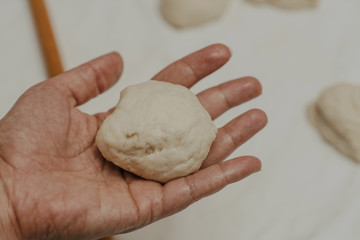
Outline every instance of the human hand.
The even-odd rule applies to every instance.
[[[230,183],[238,181],[260,169],[261,163],[256,157],[245,156],[223,161],[231,152],[265,126],[267,120],[265,114],[260,110],[251,110],[237,117],[218,130],[217,136],[201,169],[197,172],[189,176],[173,180],[163,185],[157,182],[142,179],[117,167],[103,158],[95,145],[94,140],[99,127],[109,112],[87,115],[76,108],[111,87],[118,79],[122,71],[122,59],[117,53],[111,53],[36,85],[24,93],[9,112],[0,122],[0,235],[5,239],[95,239],[134,230],[182,210],[194,202],[221,189]],[[170,65],[158,74],[153,79],[175,83],[190,87],[200,80],[226,63],[230,57],[230,52],[224,45],[216,44],[194,53]],[[255,97],[261,93],[261,86],[255,78],[246,77],[224,83],[199,93],[198,98],[213,119],[232,107]]]

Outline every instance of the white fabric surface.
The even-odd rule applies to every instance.
[[[127,240],[153,239],[161,240],[205,239],[209,240],[228,239],[252,239],[256,240],[299,239],[327,240],[332,239],[360,239],[360,166],[339,153],[324,141],[308,121],[305,112],[306,107],[326,87],[344,80],[360,84],[360,0],[321,0],[318,8],[298,11],[287,11],[268,6],[253,5],[243,0],[233,0],[222,18],[214,22],[190,29],[178,30],[168,25],[159,14],[157,0],[108,0],[104,1],[88,0],[47,0],[65,68],[69,69],[101,54],[115,50],[121,53],[125,62],[125,70],[119,83],[107,92],[81,107],[84,111],[92,113],[109,109],[118,101],[120,90],[126,86],[147,80],[166,65],[188,53],[215,42],[225,43],[232,49],[233,57],[226,66],[194,87],[195,92],[223,81],[246,75],[256,76],[263,84],[263,95],[223,115],[216,123],[219,127],[245,110],[255,107],[265,109],[269,118],[269,124],[264,130],[237,150],[232,156],[252,154],[259,157],[263,163],[263,170],[239,183],[232,185],[215,195],[196,203],[184,211],[132,233],[121,235],[116,239]],[[2,82],[0,89],[0,117],[4,116],[20,95],[30,86],[46,78],[43,62],[27,2],[19,0],[2,0],[0,8],[0,78]]]

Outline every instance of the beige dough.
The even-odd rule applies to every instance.
[[[310,7],[314,7],[317,5],[317,1],[319,0],[249,0],[249,1],[257,3],[269,3],[275,5],[279,7],[291,9],[306,8]]]
[[[225,10],[229,0],[161,0],[161,12],[164,18],[171,24],[177,27],[187,27],[196,25],[204,23],[215,19],[221,16]]]
[[[108,160],[122,168],[144,178],[161,182],[166,182],[172,179],[188,175],[198,170],[208,153],[212,143],[216,136],[217,130],[208,113],[202,106],[195,95],[184,86],[152,80],[140,84],[128,87],[121,92],[120,100],[112,114],[106,118],[98,132],[96,139],[96,143],[103,156]]]
[[[308,108],[308,115],[312,123],[319,131],[323,138],[336,147],[340,151],[347,156],[352,158],[360,163],[360,86],[343,83],[329,88],[322,93],[317,101]]]

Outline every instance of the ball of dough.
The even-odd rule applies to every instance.
[[[317,4],[317,0],[248,0],[257,3],[268,3],[284,8],[295,9],[302,8],[315,7]]]
[[[171,24],[177,27],[187,27],[204,23],[215,19],[222,15],[225,10],[229,0],[161,0],[161,12],[164,18]]]
[[[360,163],[360,86],[358,86],[344,83],[336,85],[324,90],[316,102],[308,108],[308,114],[310,119],[313,124],[319,131],[323,138],[330,143],[345,155],[352,158]]]
[[[105,158],[122,168],[144,178],[164,182],[193,173],[198,170],[208,153],[212,143],[216,136],[217,130],[208,113],[202,106],[195,95],[185,87],[179,85],[153,80],[128,87],[121,92],[120,99],[113,113],[106,118],[96,136],[96,144]]]

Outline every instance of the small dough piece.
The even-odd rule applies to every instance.
[[[179,85],[153,80],[128,87],[121,92],[120,99],[113,113],[106,118],[98,132],[96,139],[96,144],[104,157],[118,166],[126,170],[144,178],[158,181],[163,183],[176,178],[188,175],[198,170],[209,151],[212,143],[216,136],[217,130],[208,113],[202,106],[195,95],[185,87]]]
[[[275,5],[279,7],[290,9],[296,9],[305,8],[314,7],[317,5],[317,1],[319,0],[249,0],[249,1],[257,3],[269,3]]]
[[[228,0],[161,0],[160,10],[163,16],[169,23],[175,26],[180,28],[192,26],[201,24],[215,19],[221,16],[224,12],[228,3]]]
[[[317,101],[308,108],[308,115],[312,123],[319,131],[323,138],[336,147],[340,151],[347,156],[359,162],[360,162],[360,86],[345,83],[333,86],[327,89],[322,93]]]

